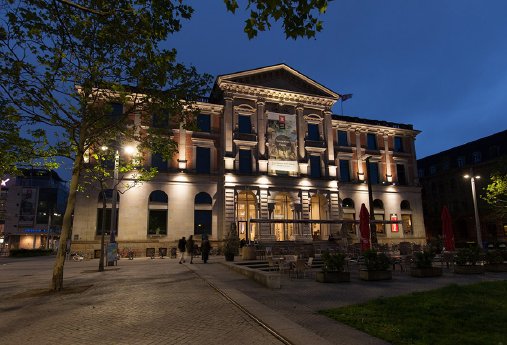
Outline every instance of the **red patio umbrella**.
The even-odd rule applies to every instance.
[[[361,206],[359,218],[359,224],[361,239],[361,250],[362,252],[370,249],[370,226],[369,213],[364,203]]]
[[[445,250],[450,251],[455,251],[454,236],[452,226],[452,222],[450,214],[448,209],[446,205],[442,209],[441,217],[442,225],[442,229],[444,240],[444,246]]]

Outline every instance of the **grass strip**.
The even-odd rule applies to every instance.
[[[507,345],[507,281],[496,281],[462,286],[454,284],[440,289],[424,292],[419,292],[397,297],[375,299],[367,303],[320,311],[324,315],[396,345],[414,344],[469,345],[481,344]]]

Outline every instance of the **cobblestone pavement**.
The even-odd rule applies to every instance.
[[[3,298],[0,303],[0,344],[108,344],[283,344],[339,344],[343,345],[370,344],[387,344],[382,341],[318,314],[319,310],[363,302],[378,297],[385,297],[432,289],[451,284],[465,284],[482,281],[507,279],[507,273],[488,273],[484,275],[456,275],[445,268],[443,277],[427,279],[410,277],[406,272],[395,271],[392,282],[362,282],[357,278],[357,268],[351,267],[352,278],[350,283],[330,284],[315,283],[313,275],[302,279],[290,279],[287,274],[282,275],[282,289],[271,290],[227,268],[222,258],[212,257],[208,264],[202,264],[198,258],[193,265],[187,264],[179,265],[176,259],[153,259],[137,258],[132,261],[121,259],[118,266],[106,268],[106,272],[97,272],[98,260],[79,262],[68,261],[65,266],[65,292],[57,294],[47,294],[53,262],[51,258],[10,259],[0,257],[0,287]],[[272,333],[281,335],[283,341],[275,337]]]
[[[176,260],[166,259],[150,259],[120,260],[118,267],[106,267],[106,272],[97,272],[98,260],[65,263],[64,294],[47,294],[53,261],[47,258],[36,259],[0,260],[0,287],[2,294],[0,305],[0,344],[129,344],[243,344],[247,338],[249,344],[280,344],[282,343],[210,286],[185,265],[178,265]]]

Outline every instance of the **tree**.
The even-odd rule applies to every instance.
[[[507,173],[494,172],[491,176],[491,182],[485,189],[487,193],[481,198],[486,201],[498,215],[502,218],[507,218]]]
[[[250,39],[258,35],[258,31],[270,30],[272,21],[276,22],[281,20],[283,28],[287,38],[295,39],[299,37],[313,37],[322,30],[323,26],[322,21],[318,19],[318,15],[325,13],[328,5],[330,1],[326,0],[248,0],[246,10],[250,9],[249,17],[245,22],[244,30]],[[239,6],[237,0],[224,0],[228,11],[235,13]]]
[[[138,151],[152,150],[169,159],[176,145],[169,139],[167,128],[146,129],[144,125],[165,119],[165,114],[170,114],[174,123],[191,124],[189,119],[194,112],[193,103],[209,89],[210,76],[198,74],[194,67],[188,67],[176,61],[176,50],[160,49],[160,43],[173,33],[181,30],[182,20],[189,20],[194,10],[182,1],[160,0],[78,0],[26,1],[0,0],[0,88],[3,98],[15,109],[20,121],[36,128],[41,138],[45,137],[47,128],[60,130],[51,143],[54,154],[72,159],[73,165],[66,211],[63,220],[59,251],[54,265],[51,289],[57,291],[63,288],[64,251],[71,234],[71,219],[85,154],[105,141],[118,140],[138,143]],[[329,1],[249,1],[246,8],[254,8],[244,29],[250,38],[269,27],[272,21],[282,20],[287,37],[313,36],[323,27],[313,14],[314,7],[322,14]],[[238,7],[237,1],[224,0],[228,10],[234,13]],[[123,105],[120,112],[117,105]]]

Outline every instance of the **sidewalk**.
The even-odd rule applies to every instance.
[[[351,283],[335,284],[316,283],[313,278],[289,279],[287,275],[282,276],[282,289],[270,290],[228,269],[222,257],[212,257],[207,264],[202,264],[200,259],[195,259],[193,265],[187,264],[179,265],[176,259],[148,259],[120,260],[118,266],[106,267],[106,272],[97,272],[98,260],[65,263],[64,293],[47,294],[53,263],[53,258],[10,259],[0,257],[0,287],[2,292],[0,334],[0,343],[17,345],[32,342],[39,344],[196,344],[380,344],[386,343],[320,315],[317,310],[362,302],[381,296],[390,296],[431,289],[454,283],[461,284],[489,280],[506,280],[506,273],[489,273],[477,276],[455,275],[446,270],[443,277],[432,279],[410,278],[407,273],[395,272],[392,282],[360,282],[353,271]]]

